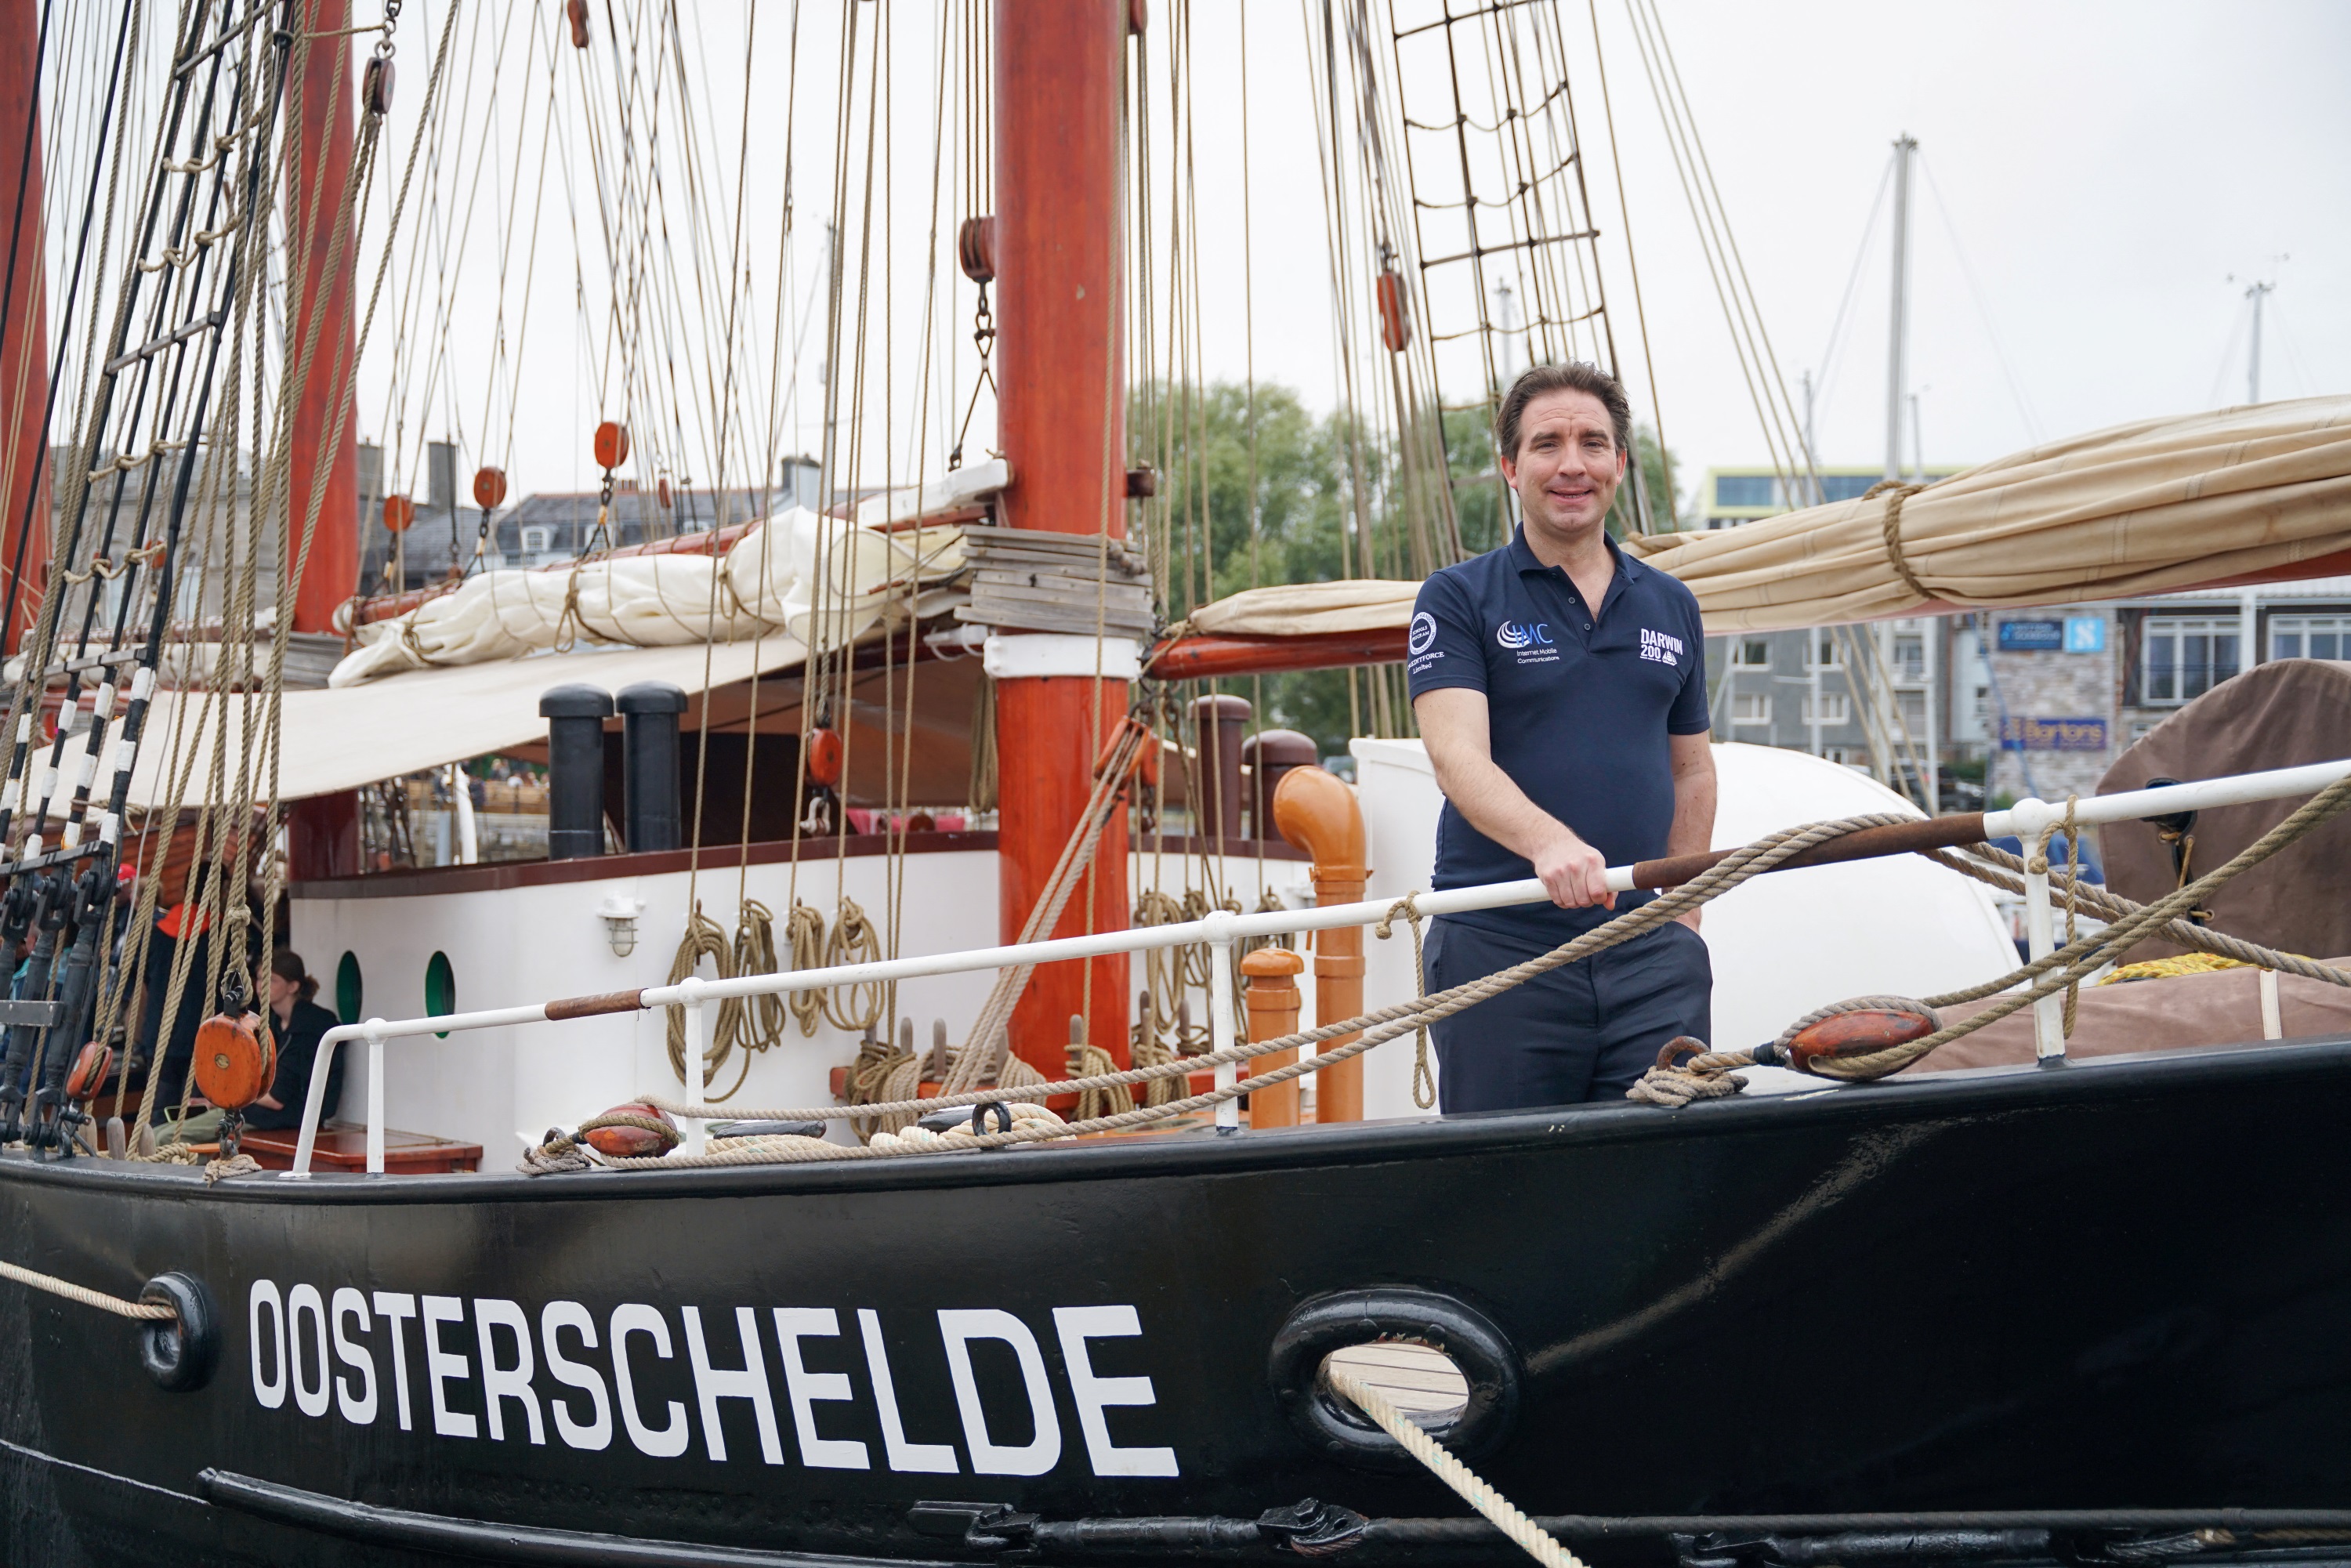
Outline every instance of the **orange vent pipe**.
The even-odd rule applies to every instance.
[[[1287,773],[1274,790],[1274,822],[1283,840],[1309,852],[1318,906],[1348,904],[1364,899],[1368,876],[1364,819],[1353,788],[1321,768],[1298,767]],[[1362,928],[1349,925],[1322,931],[1314,936],[1317,1027],[1359,1015],[1363,1009],[1364,964]],[[1363,1065],[1360,1056],[1322,1071],[1317,1079],[1316,1122],[1360,1121],[1363,1116]],[[1353,1033],[1323,1042],[1322,1051],[1333,1050],[1360,1037]]]

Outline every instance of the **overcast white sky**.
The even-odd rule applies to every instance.
[[[2043,438],[2244,400],[2248,279],[2270,277],[2262,387],[2264,399],[2351,391],[2351,8],[2338,4],[1904,5],[1664,1],[1663,11],[1706,145],[1784,371],[1825,380],[1816,426],[1823,462],[1874,464],[1883,459],[1890,219],[1883,219],[1865,260],[1844,346],[1822,379],[1823,353],[1896,135],[1917,137],[1926,172],[1914,200],[1913,376],[1929,463],[1976,463],[2028,445],[2033,437],[1992,346],[1995,331]],[[1667,433],[1686,470],[1768,458],[1618,5],[1598,4]],[[1330,397],[1328,358],[1290,324],[1319,320],[1311,309],[1260,307],[1259,363],[1283,365],[1321,400]],[[1317,214],[1259,202],[1259,256],[1273,225],[1289,222],[1301,248],[1320,240]],[[1605,141],[1586,85],[1578,107],[1596,179],[1605,172]],[[1294,7],[1267,5],[1251,39],[1295,41]],[[1623,329],[1630,291],[1626,269],[1610,266],[1610,298]],[[1282,100],[1270,89],[1258,96],[1259,145]],[[1604,229],[1617,229],[1612,199],[1593,192]],[[1980,310],[1960,266],[1962,253],[1982,292]]]
[[[2351,390],[2351,7],[2336,3],[1894,5],[1661,0],[1667,26],[1782,370],[1820,375],[1819,453],[1825,462],[1875,464],[1883,458],[1887,267],[1884,219],[1862,263],[1850,328],[1833,364],[1823,356],[1896,134],[1917,137],[1924,165],[1914,200],[1914,373],[1929,463],[1975,463],[2064,434],[2243,400],[2249,279],[2274,278],[2264,344],[2265,399]],[[1204,368],[1211,376],[1240,376],[1253,315],[1256,371],[1329,407],[1336,394],[1328,267],[1299,0],[1248,0],[1252,279],[1243,297],[1238,0],[1194,0]],[[583,161],[569,202],[559,177],[544,203],[529,289],[535,313],[510,392],[485,393],[496,252],[518,278],[528,246],[536,176],[502,171],[518,143],[535,160],[541,126],[517,104],[549,101],[547,64],[514,35],[503,70],[511,89],[492,140],[510,151],[489,165],[464,159],[434,178],[444,214],[484,167],[438,411],[409,423],[465,426],[469,465],[511,420],[515,492],[585,486],[597,394],[588,366],[602,308],[577,307],[570,211],[592,225],[594,193]],[[1633,50],[1622,0],[1597,0],[1666,432],[1684,474],[1768,457]],[[831,178],[837,5],[810,2],[801,15],[794,239],[778,246],[789,6],[768,0],[752,42],[747,209],[751,328],[764,356],[779,293],[797,312],[819,262]],[[899,1],[893,15],[895,402],[911,406],[936,85],[931,8]],[[728,0],[686,1],[686,25],[705,54],[705,185],[724,193],[736,180],[747,14]],[[1613,313],[1629,335],[1632,293],[1594,84],[1575,84]],[[500,19],[557,7],[472,7],[460,89],[482,103]],[[968,395],[968,288],[944,308],[953,362],[940,352],[935,409]],[[416,101],[441,6],[420,0],[403,20],[402,88]],[[360,381],[360,420],[371,436],[388,423],[389,318]],[[811,447],[818,333],[801,355],[802,421],[778,445]],[[1559,0],[1570,35],[1591,33],[1583,0]],[[580,254],[594,297],[603,259],[594,246]],[[704,311],[725,300],[724,284],[704,277]],[[1157,0],[1155,41],[1181,0]],[[567,43],[560,95],[577,93]]]

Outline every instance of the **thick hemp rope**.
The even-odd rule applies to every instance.
[[[1813,1075],[1846,1082],[1874,1081],[1908,1066],[1939,1048],[2072,985],[2114,957],[2163,930],[2232,879],[2351,808],[2351,776],[2318,793],[2224,865],[2149,904],[2140,906],[2098,933],[2074,941],[1994,980],[1925,1000],[1928,1009],[1981,999],[2029,980],[2034,983],[1960,1022],[1942,1026],[1917,1040],[1848,1057],[1812,1059],[1805,1070]],[[1699,1096],[1684,1080],[1705,1079],[1738,1082],[1732,1069],[1758,1064],[1755,1051],[1706,1052],[1688,1063],[1672,1064],[1678,1041],[1627,1095],[1631,1099],[1672,1106]]]
[[[2265,968],[2351,989],[2351,973],[2299,955],[2288,954],[2203,926],[2183,916],[2168,923],[2153,936],[2179,946],[2250,967]],[[2011,894],[2022,894],[2022,860],[1990,844],[1977,844],[1959,852],[1935,850],[1917,852],[1954,872]],[[2083,907],[2094,915],[2110,922],[2136,914],[2147,906],[2093,883],[2080,883],[2077,892]]]
[[[1521,1549],[1548,1568],[1584,1568],[1583,1564],[1537,1523],[1436,1440],[1375,1389],[1343,1367],[1325,1361],[1322,1375],[1335,1391],[1357,1406],[1389,1436]]]
[[[1883,538],[1888,560],[1903,582],[1921,601],[1932,601],[1936,597],[1916,575],[1907,559],[1901,544],[1900,517],[1904,501],[1928,486],[1883,479],[1865,492],[1863,499],[1884,497]]]
[[[1426,998],[1426,976],[1421,923],[1424,917],[1416,906],[1416,891],[1394,904],[1374,926],[1374,936],[1383,941],[1391,938],[1393,922],[1400,913],[1409,920],[1413,943],[1413,967],[1416,998]],[[1416,1107],[1424,1110],[1435,1109],[1437,1103],[1436,1084],[1429,1060],[1429,1035],[1425,1023],[1416,1030],[1416,1057],[1412,1081],[1412,1093]]]
[[[156,1322],[175,1320],[179,1314],[170,1306],[139,1302],[100,1292],[53,1276],[0,1260],[0,1276],[78,1303],[132,1320]]]

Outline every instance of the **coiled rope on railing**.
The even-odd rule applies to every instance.
[[[49,1275],[0,1260],[0,1276],[51,1294],[129,1319],[150,1322],[172,1321],[179,1315],[171,1306],[130,1301],[102,1292]]]
[[[1326,1362],[1322,1372],[1333,1389],[1354,1404],[1411,1455],[1520,1548],[1547,1568],[1584,1568],[1583,1564],[1537,1523],[1441,1445],[1371,1385],[1341,1366]]]
[[[986,1148],[1125,1128],[1197,1111],[1327,1068],[1430,1022],[1441,1020],[1538,976],[1632,939],[1705,904],[1806,850],[1848,832],[1909,820],[1906,815],[1873,814],[1787,829],[1734,851],[1698,877],[1535,958],[1442,992],[1265,1041],[1235,1045],[1175,1062],[1042,1084],[1023,1091],[1030,1099],[1131,1085],[1329,1041],[1362,1030],[1362,1038],[1221,1088],[1165,1103],[1071,1123],[1061,1128],[1030,1127],[985,1134],[956,1148]],[[1001,1088],[973,1090],[921,1099],[859,1105],[731,1112],[647,1095],[642,1103],[678,1115],[704,1118],[730,1115],[745,1120],[826,1121],[960,1108],[1003,1097]],[[845,1146],[807,1140],[789,1148],[712,1152],[700,1155],[607,1159],[614,1168],[659,1168],[892,1156],[936,1147]]]
[[[1343,1061],[1394,1038],[1458,1013],[1541,974],[1622,944],[1716,898],[1814,845],[1855,831],[1912,820],[1907,815],[1870,814],[1785,830],[1735,850],[1700,876],[1536,958],[1436,994],[1265,1041],[1240,1043],[1198,1056],[1032,1086],[1026,1091],[1036,1098],[1131,1086],[1328,1041],[1361,1030],[1357,1040],[1209,1092],[1046,1128],[1039,1124],[941,1144],[856,1147],[794,1138],[789,1148],[762,1147],[679,1156],[607,1159],[616,1169],[885,1157],[945,1149],[984,1149],[1126,1128],[1196,1112]],[[1813,1059],[1808,1071],[1843,1082],[1869,1081],[1900,1071],[1938,1048],[2065,988],[2175,921],[2221,885],[2351,807],[2351,777],[2321,792],[2223,866],[2151,904],[2137,906],[2108,926],[1983,984],[1925,999],[1927,1009],[1979,999],[2032,982],[1970,1018],[1911,1041],[1854,1057]],[[924,1114],[1000,1099],[998,1087],[861,1105],[724,1112],[710,1105],[649,1097],[643,1103],[676,1115],[705,1118],[731,1114],[748,1120],[803,1121]],[[1628,1099],[1672,1107],[1738,1092],[1737,1068],[1757,1065],[1753,1051],[1709,1051],[1687,1063],[1660,1063],[1628,1092]]]

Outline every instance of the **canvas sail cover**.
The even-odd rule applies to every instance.
[[[340,790],[545,741],[548,722],[538,712],[539,697],[554,685],[581,681],[612,693],[639,681],[666,681],[693,695],[734,683],[796,670],[807,658],[804,645],[780,632],[733,643],[688,647],[591,648],[419,671],[355,687],[293,691],[283,694],[277,763],[277,794],[288,800]],[[157,693],[133,766],[129,804],[135,815],[167,805],[177,789],[183,808],[266,793],[266,707],[257,694],[166,690]],[[102,782],[112,779],[121,735],[119,725],[110,734],[95,775]],[[78,738],[68,748],[68,773],[78,766],[85,742]],[[16,785],[9,784],[0,800],[15,808]]]
[[[1279,585],[1244,591],[1196,610],[1188,619],[1188,630],[1204,634],[1229,636],[1276,636],[1356,632],[1404,627],[1408,622],[1420,585],[1417,581],[1368,579],[1345,580]]]
[[[1962,472],[1894,504],[1888,496],[1832,503],[1716,532],[1650,536],[1626,547],[1693,589],[1710,632],[1827,625],[1953,609],[2017,607],[2129,597],[2261,578],[2282,580],[2343,570],[2351,544],[2351,395],[2270,403],[2127,424],[2046,444]]]

